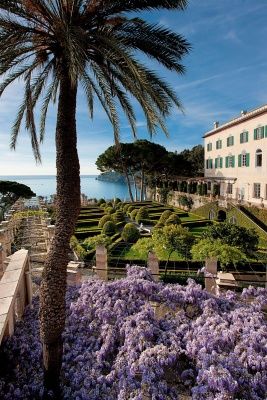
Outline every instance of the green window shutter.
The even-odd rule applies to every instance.
[[[227,146],[229,146],[229,136],[227,139]]]
[[[219,160],[220,160],[220,168],[224,167],[223,166],[223,159],[221,156]]]
[[[210,163],[210,167],[212,170],[213,166],[213,160],[211,158]]]
[[[217,168],[217,164],[218,160],[219,159],[215,158],[215,168]]]
[[[231,141],[231,145],[234,145],[234,136],[232,136]]]
[[[241,167],[241,154],[239,154],[238,157],[238,167]]]
[[[245,133],[246,141],[247,143],[248,141],[248,132]]]
[[[257,129],[254,129],[254,140],[256,140],[257,136]]]
[[[246,167],[249,167],[250,155],[248,152],[246,155]]]
[[[265,137],[267,137],[267,124],[265,127]]]
[[[240,143],[243,143],[243,133],[240,133]]]
[[[229,157],[227,157],[229,156],[225,157],[225,167],[228,168],[229,166]]]
[[[232,156],[232,167],[235,167],[235,156]]]

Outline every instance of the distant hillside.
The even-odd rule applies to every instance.
[[[101,174],[95,179],[102,181],[111,182],[122,183],[126,183],[125,178],[123,175],[116,172],[105,172]]]

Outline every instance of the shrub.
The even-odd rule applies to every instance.
[[[130,214],[130,218],[133,220],[135,220],[136,216],[138,212],[138,209],[133,209]]]
[[[140,208],[137,213],[136,218],[135,218],[138,223],[143,222],[141,221],[149,219],[149,216],[147,207],[144,206]]]
[[[179,225],[181,224],[181,220],[180,219],[177,215],[178,214],[172,213],[174,214],[171,214],[167,220],[166,219],[165,225]]]
[[[123,211],[126,213],[128,210],[128,208],[132,205],[130,204],[125,204],[123,207]]]
[[[159,221],[154,227],[154,229],[159,229],[164,227],[164,223],[163,223]]]
[[[117,230],[116,224],[112,221],[107,221],[104,225],[102,229],[102,234],[104,234],[108,236],[111,236],[115,234]]]
[[[79,244],[78,244],[75,249],[75,252],[78,256],[80,260],[84,260],[84,258],[86,254],[86,250]]]
[[[169,210],[165,210],[161,215],[160,220],[159,218],[159,222],[164,224],[168,218],[172,215],[172,212]]]
[[[99,206],[103,204],[106,204],[106,201],[102,198],[100,199],[99,199],[97,203]]]
[[[134,206],[132,205],[130,205],[127,210],[127,212],[128,214],[132,212],[134,210]]]
[[[110,245],[111,244],[111,240],[110,237],[104,234],[100,234],[90,238],[86,238],[83,243],[83,246],[88,250],[86,251],[95,249],[97,245],[103,245],[106,247]]]
[[[115,198],[114,203],[114,204],[118,205],[116,204],[121,203],[121,200],[119,198]]]
[[[124,241],[130,243],[134,243],[139,239],[140,235],[140,233],[137,227],[132,223],[127,223],[123,229],[121,236]]]
[[[109,215],[104,215],[99,221],[98,226],[101,228],[103,228],[104,224],[109,221],[111,221],[111,216]]]
[[[105,207],[105,212],[108,214],[112,214],[116,211],[115,210],[112,206],[107,206],[109,207]]]
[[[125,221],[125,217],[123,212],[118,210],[118,211],[115,212],[112,216],[113,221],[116,223],[122,222]]]

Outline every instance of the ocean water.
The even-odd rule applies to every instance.
[[[81,175],[81,192],[85,194],[89,198],[96,198],[112,199],[116,196],[122,200],[129,200],[128,188],[126,184],[112,182],[108,182],[100,181],[96,179],[97,175]],[[56,177],[49,175],[34,175],[30,176],[0,176],[0,180],[6,180],[15,181],[26,185],[30,187],[32,191],[36,193],[37,196],[43,196],[48,198],[52,195],[56,193]]]

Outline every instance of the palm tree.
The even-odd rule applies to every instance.
[[[45,264],[41,289],[40,314],[40,329],[43,346],[44,376],[45,387],[54,390],[58,387],[62,353],[62,334],[65,322],[66,267],[68,262],[69,241],[74,229],[80,206],[80,189],[79,166],[76,142],[76,104],[78,84],[83,90],[87,100],[90,117],[93,117],[95,97],[100,102],[113,127],[115,143],[119,143],[120,129],[119,111],[122,109],[128,119],[134,136],[136,136],[136,116],[130,100],[134,97],[143,109],[147,123],[148,131],[152,136],[159,127],[167,134],[164,120],[169,114],[173,105],[182,108],[178,98],[168,84],[135,58],[134,53],[138,51],[155,60],[168,69],[180,73],[185,72],[180,59],[189,51],[189,45],[184,38],[166,28],[151,24],[140,18],[132,17],[130,13],[156,9],[181,10],[185,9],[187,0],[0,0],[0,73],[2,80],[0,95],[15,81],[22,77],[25,86],[24,95],[12,128],[11,141],[11,148],[15,148],[21,124],[25,119],[25,127],[30,132],[32,146],[36,160],[41,161],[39,146],[44,137],[46,116],[50,102],[57,102],[56,145],[57,189],[57,217],[54,239]],[[36,104],[41,104],[40,126],[38,131],[35,120]]]

